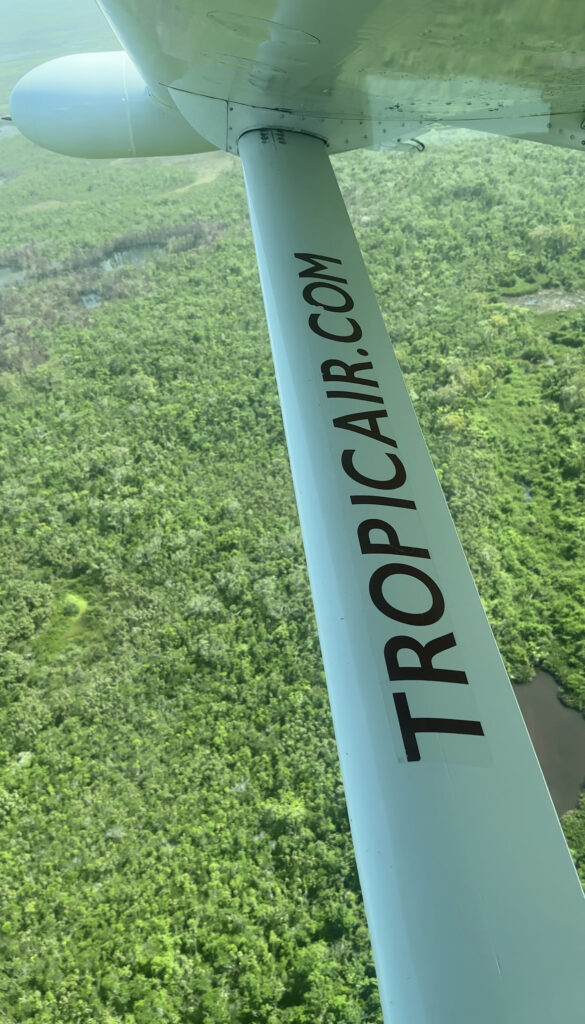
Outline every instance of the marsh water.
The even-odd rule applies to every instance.
[[[165,251],[165,246],[147,243],[140,243],[112,252],[109,257],[98,263],[102,271],[109,273],[128,266],[138,266]],[[26,273],[15,266],[5,265],[0,265],[0,288],[12,286],[20,284],[26,280]],[[91,308],[100,304],[98,292],[91,292],[81,296],[81,301],[86,308]],[[4,180],[0,178],[0,184]]]
[[[553,678],[546,672],[539,670],[530,682],[514,686],[514,691],[522,712],[558,814],[562,814],[578,805],[580,794],[585,782],[585,717],[577,711],[567,707],[559,699],[560,689]]]
[[[13,285],[21,283],[25,277],[24,272],[20,271],[18,267],[8,266],[0,266],[0,287]]]
[[[581,291],[569,292],[561,288],[545,289],[535,292],[518,296],[503,296],[502,299],[507,305],[525,308],[539,314],[565,311],[582,308],[585,304],[585,292]]]

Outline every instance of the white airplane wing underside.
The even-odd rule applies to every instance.
[[[226,103],[224,148],[234,148],[242,127],[241,106],[263,110],[280,111],[282,127],[298,130],[301,123],[316,133],[321,122],[331,148],[344,149],[367,145],[384,145],[437,122],[516,135],[534,135],[577,148],[585,143],[583,128],[583,81],[585,65],[585,28],[583,14],[573,0],[470,0],[412,0],[407,5],[400,0],[289,0],[203,3],[199,0],[100,0],[100,4],[145,79],[155,88],[170,89],[175,100],[183,94]],[[208,117],[217,135],[218,106],[210,105]]]

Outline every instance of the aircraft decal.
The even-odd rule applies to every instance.
[[[445,611],[445,600],[440,586],[430,574],[418,566],[404,561],[391,561],[375,569],[369,579],[369,600],[387,618],[408,626],[431,626],[439,622]],[[330,272],[332,263],[342,269],[341,259],[296,251],[293,257],[305,264],[297,276],[311,279],[302,289],[303,298],[309,306],[318,307],[321,312],[309,314],[308,321],[311,331],[318,337],[346,344],[359,342],[364,334],[357,320],[345,316],[355,307],[345,278]],[[463,670],[435,666],[435,657],[456,647],[455,634],[448,632],[423,643],[410,635],[392,636],[385,645],[384,655],[389,682],[412,680],[469,685],[467,675]],[[351,362],[340,359],[327,359],[320,366],[324,384],[350,385],[351,390],[326,389],[325,397],[384,406],[384,399],[372,391],[381,389],[378,381],[371,375],[374,368],[365,348],[355,350],[363,361]],[[405,691],[393,691],[393,700],[407,761],[416,762],[422,760],[417,738],[418,733],[434,733],[485,736],[482,724],[478,720],[412,716]],[[399,558],[430,559],[431,555],[427,548],[402,544],[394,527],[381,518],[366,518],[357,526],[357,538],[362,555],[385,554]],[[341,461],[343,471],[350,480],[378,492],[399,491],[407,482],[406,466],[395,452],[385,451],[392,468],[392,475],[379,479],[363,474],[355,464],[355,449],[343,450]],[[333,427],[358,433],[392,448],[398,449],[397,441],[383,432],[380,421],[389,418],[384,407],[360,409],[332,417]],[[384,592],[384,583],[393,576],[409,577],[419,582],[428,595],[428,607],[421,611],[412,611],[390,603]],[[412,499],[379,494],[350,494],[351,504],[379,505],[417,510]],[[400,665],[400,651],[411,651],[419,664]],[[373,535],[384,534],[384,540],[374,540]],[[325,326],[321,321],[322,314],[328,314]],[[351,326],[351,333],[346,333],[345,322]]]

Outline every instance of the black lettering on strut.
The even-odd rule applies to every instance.
[[[309,326],[314,333],[326,339],[336,341],[347,343],[351,343],[359,341],[362,336],[362,329],[355,319],[347,317],[345,318],[352,328],[352,333],[344,335],[333,334],[320,326],[319,322],[319,318],[321,314],[315,313],[309,316]]]
[[[344,313],[351,311],[354,307],[354,303],[352,297],[343,289],[337,285],[317,280],[311,282],[304,288],[302,293],[306,302],[327,311]],[[315,290],[326,290],[337,294],[341,296],[343,300],[342,304],[331,305],[324,302],[320,301],[314,297]]]
[[[381,396],[377,396],[370,394],[364,394],[356,392],[334,391],[327,391],[326,394],[328,398],[346,398],[355,400],[359,400],[372,403],[383,404],[384,400]]]
[[[480,722],[472,720],[425,717],[415,717],[411,716],[407,698],[404,692],[393,693],[394,702],[403,740],[407,761],[421,761],[420,751],[416,737],[418,733],[431,733],[484,736],[484,732]]]
[[[353,458],[355,450],[343,450],[341,458],[342,467],[347,475],[356,482],[362,485],[382,490],[391,489],[396,489],[402,486],[406,480],[406,471],[404,465],[397,455],[393,453],[387,452],[385,454],[394,467],[395,471],[394,475],[388,479],[380,479],[367,476],[358,471],[354,465]],[[396,447],[395,441],[392,446]]]
[[[354,384],[372,387],[379,389],[379,385],[377,381],[359,376],[360,371],[373,369],[373,364],[370,362],[362,362],[350,364],[340,360],[332,359],[324,361],[321,365],[321,372],[324,383],[337,382],[342,382],[345,384]],[[331,372],[334,367],[339,368],[341,372],[337,373]]]
[[[314,277],[323,280],[334,281],[342,283],[347,283],[347,279],[327,274],[323,274],[322,271],[327,270],[326,263],[332,263],[340,265],[342,261],[336,258],[304,253],[294,253],[294,257],[310,264],[310,266],[299,272],[299,277]]]
[[[397,680],[415,680],[438,681],[461,684],[469,684],[465,671],[446,668],[438,668],[433,665],[433,659],[442,652],[456,647],[456,641],[453,633],[448,633],[423,644],[409,636],[394,636],[386,643],[384,651],[388,675],[391,682]],[[398,656],[401,650],[409,650],[415,653],[419,663],[418,665],[400,665]]]
[[[396,448],[397,444],[395,440],[381,433],[378,424],[378,418],[387,418],[387,412],[384,410],[374,410],[348,414],[336,418],[332,421],[336,428],[350,430],[382,442]],[[358,425],[361,420],[367,421],[368,428]]]
[[[441,591],[436,583],[429,575],[418,568],[404,563],[389,563],[375,570],[370,579],[369,590],[372,601],[379,611],[393,620],[416,626],[431,625],[438,621],[443,615],[445,608],[445,602]],[[410,612],[390,604],[383,594],[383,584],[390,577],[396,575],[408,576],[418,580],[425,586],[431,598],[431,605],[425,612]]]
[[[407,557],[430,558],[429,550],[420,548],[401,545],[396,530],[382,519],[368,519],[360,523],[357,530],[360,547],[363,554],[374,554],[379,553],[396,555]],[[375,529],[385,533],[387,539],[384,543],[372,541],[372,533]]]
[[[352,504],[365,504],[382,505],[390,507],[399,507],[403,508],[416,509],[416,505],[414,501],[410,500],[378,495],[352,495],[350,498]]]
[[[354,309],[354,301],[349,291],[339,286],[348,284],[347,279],[335,273],[343,264],[338,258],[297,251],[293,257],[305,264],[298,274],[301,279],[311,279],[302,289],[303,300],[310,306],[318,309],[307,317],[310,330],[319,337],[333,342],[354,343],[361,341],[363,330],[358,321],[346,315]],[[445,613],[445,601],[439,585],[426,573],[417,567],[404,562],[392,562],[377,568],[370,577],[369,592],[374,606],[389,619],[416,627],[434,625]],[[348,362],[336,358],[324,360],[320,366],[323,383],[358,390],[327,390],[327,398],[340,398],[383,407],[344,414],[333,418],[333,427],[354,432],[395,449],[398,442],[382,432],[381,420],[388,418],[383,397],[363,392],[363,388],[381,390],[378,381],[366,374],[375,371],[372,361]],[[384,654],[389,683],[399,680],[414,680],[468,684],[466,672],[434,665],[435,658],[456,647],[454,633],[447,633],[424,643],[410,636],[394,636],[385,643]],[[391,476],[373,477],[360,471],[354,464],[355,450],[345,449],[341,457],[342,469],[352,481],[377,493],[350,495],[351,505],[366,505],[390,508],[417,509],[414,501],[389,495],[406,484],[407,472],[402,460],[390,450],[384,452],[391,465]],[[415,762],[422,760],[416,736],[420,733],[455,734],[484,736],[480,721],[427,717],[412,717],[405,692],[395,692],[393,697],[407,760]],[[426,548],[402,545],[395,528],[383,519],[369,518],[361,521],[356,531],[362,555],[381,554],[403,558],[430,559],[430,553]],[[391,603],[384,593],[385,583],[393,576],[410,577],[422,585],[422,602],[429,606],[421,611],[410,611]],[[399,660],[403,651],[410,652],[416,663],[402,665]],[[401,586],[392,593],[392,599],[400,604]],[[356,350],[360,356],[368,357],[367,347]]]

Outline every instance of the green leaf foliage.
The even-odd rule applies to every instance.
[[[226,156],[94,163],[61,159],[14,138],[0,145],[1,269],[25,276],[0,291],[0,527],[2,551],[0,626],[0,860],[0,1018],[8,1024],[233,1024],[381,1024],[376,984],[347,821],[239,167]],[[572,705],[585,710],[584,348],[581,343],[584,227],[580,155],[490,140],[431,147],[422,157],[367,153],[336,158],[336,169],[400,360],[474,574],[511,676],[525,680],[539,664],[555,673]],[[572,296],[573,308],[541,312],[512,302],[541,291]],[[585,861],[585,813],[567,815],[567,832],[578,865]]]

